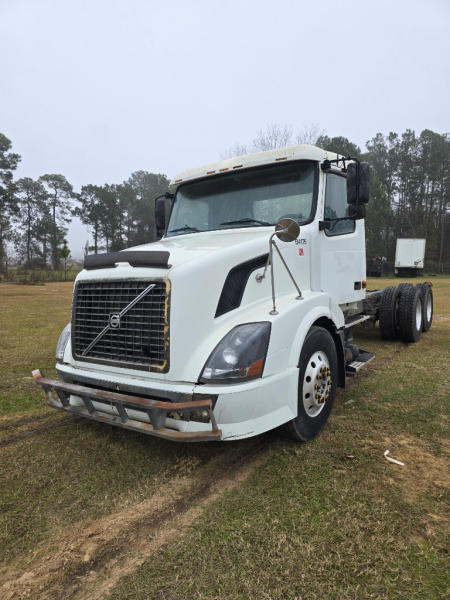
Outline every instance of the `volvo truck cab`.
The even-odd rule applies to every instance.
[[[365,205],[369,199],[369,165],[307,144],[232,158],[181,173],[172,180],[170,191],[155,202],[156,227],[162,236],[159,241],[120,252],[87,256],[75,283],[71,322],[62,332],[57,349],[58,380],[49,380],[38,370],[33,372],[36,382],[43,387],[48,405],[103,422],[179,441],[233,440],[253,436],[283,425],[294,439],[305,441],[315,436],[328,420],[337,388],[375,356],[354,346],[352,328],[365,320],[380,321],[380,330],[385,337],[416,341],[432,319],[432,297],[430,285],[367,292],[365,277]]]

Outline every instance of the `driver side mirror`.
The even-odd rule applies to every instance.
[[[298,238],[300,232],[300,228],[297,222],[290,218],[283,218],[277,222],[275,226],[275,236],[282,241],[287,242],[291,242]]]
[[[156,234],[158,238],[161,238],[165,231],[166,223],[166,212],[165,208],[167,199],[173,199],[174,196],[168,192],[155,198],[155,222]]]
[[[155,200],[155,221],[156,233],[158,238],[162,237],[165,229],[165,197],[160,197]]]
[[[348,164],[347,173],[347,203],[352,205],[349,212],[352,217],[357,219],[364,218],[365,214],[365,206],[360,206],[369,203],[370,189],[370,170],[369,163],[365,162],[352,162]]]

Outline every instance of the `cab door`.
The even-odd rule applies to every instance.
[[[349,207],[347,203],[346,176],[339,172],[327,172],[325,176],[325,186],[323,208],[323,220],[331,219],[330,224],[319,232],[320,262],[320,290],[329,293],[338,304],[342,304],[360,300],[366,295],[362,287],[362,283],[365,279],[365,235],[364,220],[347,219],[340,221],[332,221],[334,219],[347,217],[349,213]]]

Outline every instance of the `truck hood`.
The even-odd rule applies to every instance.
[[[233,230],[200,232],[164,238],[159,241],[127,249],[135,251],[166,251],[170,252],[169,265],[173,268],[196,259],[233,248],[234,253],[239,246],[241,252],[245,252],[244,256],[248,253],[249,258],[258,254],[267,252],[269,237],[273,231],[273,227],[251,228],[241,228]],[[244,251],[243,246],[248,248]]]
[[[209,355],[224,336],[236,326],[243,323],[273,320],[270,312],[272,308],[271,277],[266,277],[261,281],[256,278],[256,274],[262,274],[265,260],[259,260],[258,266],[251,266],[247,277],[239,270],[235,279],[227,280],[233,270],[256,258],[263,258],[269,253],[269,239],[274,230],[272,226],[266,226],[219,231],[201,232],[165,238],[157,242],[142,245],[128,250],[139,251],[169,251],[168,269],[142,266],[133,267],[125,261],[112,268],[82,270],[76,281],[100,281],[136,279],[151,280],[167,280],[170,291],[169,301],[170,321],[170,367],[168,372],[152,372],[147,375],[150,379],[195,383]],[[308,257],[301,259],[295,244],[277,241],[277,245],[295,274],[300,274],[302,289],[308,289],[310,278]],[[279,303],[286,294],[292,300],[298,293],[278,257],[275,256],[276,292]],[[98,364],[94,359],[95,368],[106,371],[111,370],[111,366]],[[302,234],[309,242],[309,230],[305,227]],[[133,376],[137,374],[124,367],[123,372]],[[86,368],[85,364],[74,361],[75,366]],[[122,367],[113,366],[115,372]]]

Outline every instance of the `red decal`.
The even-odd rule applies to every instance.
[[[299,256],[303,256],[304,255],[304,251],[303,248],[299,248]]]

